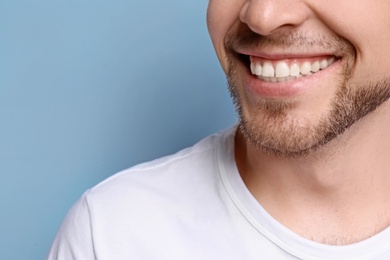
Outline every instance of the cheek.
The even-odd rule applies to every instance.
[[[390,1],[372,0],[355,0],[354,5],[349,1],[342,1],[330,0],[325,3],[325,1],[318,1],[311,7],[317,11],[320,20],[327,28],[327,29],[345,39],[353,45],[355,56],[351,57],[350,64],[352,71],[352,82],[358,83],[381,79],[390,75],[388,70],[390,62]]]
[[[218,38],[221,38],[221,34],[220,30],[222,30],[217,26],[217,22],[218,12],[215,2],[215,1],[210,0],[209,3],[207,11],[207,26],[210,37],[214,46],[215,46]]]
[[[235,24],[239,23],[239,14],[241,7],[245,2],[247,0],[210,0],[207,11],[207,24],[209,33],[214,47],[219,60],[224,70],[226,71],[227,66],[225,50],[224,49],[224,41],[226,36],[231,30]]]
[[[313,7],[318,15],[320,20],[327,26],[329,30],[346,39],[354,46],[358,58],[363,61],[381,58],[380,52],[386,57],[389,57],[390,49],[390,1],[376,0],[359,0],[349,1],[330,0],[328,1],[318,1]]]

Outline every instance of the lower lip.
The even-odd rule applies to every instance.
[[[260,79],[250,73],[248,78],[246,84],[250,91],[262,97],[267,98],[290,98],[297,95],[310,90],[314,88],[318,85],[320,81],[324,81],[327,76],[339,66],[340,62],[341,61],[337,61],[325,69],[308,76],[303,76],[293,80],[282,82],[267,82]]]

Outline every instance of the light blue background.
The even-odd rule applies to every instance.
[[[0,259],[44,259],[63,218],[70,207],[85,190],[118,171],[140,162],[174,152],[193,143],[211,133],[228,126],[236,121],[235,113],[225,86],[225,79],[211,45],[206,27],[205,16],[207,1],[80,0],[0,0],[0,230]]]

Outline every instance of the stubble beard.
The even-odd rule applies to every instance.
[[[229,55],[230,42],[226,41],[226,47],[228,51],[228,66],[227,77],[229,90],[234,102],[239,119],[239,127],[241,132],[253,147],[279,157],[290,158],[305,156],[321,148],[342,134],[355,123],[373,111],[390,98],[390,78],[357,84],[350,84],[351,69],[348,65],[344,66],[344,70],[340,77],[336,93],[330,103],[329,109],[321,114],[317,122],[311,122],[302,118],[294,118],[289,112],[300,104],[296,102],[264,99],[252,101],[251,104],[256,104],[251,108],[251,112],[245,110],[243,99],[239,90],[244,86],[237,85],[236,67],[237,61],[233,58],[234,54]],[[246,32],[246,40],[253,42],[260,39],[258,44],[265,44],[272,41],[268,39],[261,40],[259,36],[250,35]],[[276,44],[291,44],[297,38],[286,36],[287,37]],[[353,53],[352,46],[343,42],[341,45],[344,52]],[[324,45],[323,39],[317,41]]]

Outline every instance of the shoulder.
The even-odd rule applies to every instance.
[[[174,193],[186,193],[190,192],[199,185],[205,187],[214,183],[219,177],[215,168],[217,160],[216,155],[218,148],[225,139],[234,138],[236,126],[234,126],[209,136],[192,146],[184,149],[174,154],[167,156],[148,162],[137,165],[122,171],[110,177],[97,185],[88,191],[85,197],[90,204],[97,201],[101,203],[109,199],[111,202],[118,198],[122,201],[125,197],[130,200],[141,197],[150,200],[150,196],[157,197]]]

